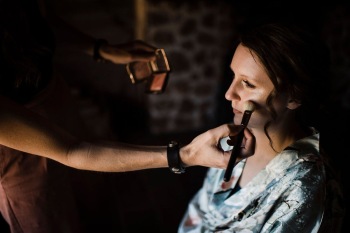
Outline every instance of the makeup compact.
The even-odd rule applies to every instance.
[[[129,75],[131,82],[135,84],[142,82],[146,82],[145,91],[147,93],[159,94],[164,92],[166,88],[170,70],[170,68],[164,49],[156,49],[156,58],[154,61],[146,62],[133,62],[126,65],[126,69]]]

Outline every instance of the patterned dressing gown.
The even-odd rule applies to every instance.
[[[292,232],[302,233],[317,232],[337,232],[340,228],[343,211],[340,207],[338,199],[342,197],[341,190],[338,185],[333,179],[329,178],[326,159],[320,155],[319,144],[319,135],[316,131],[312,136],[299,140],[279,154],[245,186],[232,194],[232,191],[235,187],[242,173],[246,160],[242,160],[235,166],[230,182],[224,182],[223,179],[225,170],[221,169],[209,168],[202,187],[191,201],[178,229],[178,233],[221,232],[237,232],[244,233],[267,232],[281,232],[285,233]],[[334,193],[330,195],[333,200],[329,201],[327,193]]]

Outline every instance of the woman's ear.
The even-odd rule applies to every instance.
[[[298,107],[302,104],[297,101],[293,99],[290,99],[287,105],[287,108],[291,110],[294,110],[298,108]]]

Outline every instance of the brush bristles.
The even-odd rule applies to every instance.
[[[249,101],[248,101],[244,103],[244,107],[245,111],[249,111],[253,112],[255,110],[255,106],[253,102]]]

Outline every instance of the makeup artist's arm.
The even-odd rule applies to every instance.
[[[162,147],[135,146],[116,143],[107,144],[98,142],[94,143],[83,142],[57,127],[45,119],[27,109],[16,104],[3,97],[0,97],[0,144],[21,151],[49,158],[66,165],[72,167],[85,170],[106,171],[118,172],[161,167],[167,167],[166,148]]]
[[[25,108],[14,103],[3,97],[0,97],[0,144],[18,150],[32,154],[49,158],[65,165],[79,169],[88,170],[112,172],[117,172],[139,170],[144,169],[166,167],[168,166],[165,146],[146,146],[126,144],[115,142],[96,142],[92,143],[82,141],[62,130],[47,120]],[[228,135],[230,129],[226,126],[222,126],[215,129],[210,130],[198,136],[188,145],[180,149],[180,155],[182,160],[186,166],[202,166],[224,168],[228,160],[228,156],[216,148],[217,139],[223,135]]]
[[[102,168],[106,171],[127,171],[145,169],[151,168],[168,167],[168,165],[165,146],[147,146],[117,143],[113,142],[108,144],[79,144],[76,148],[71,150],[70,155],[75,160],[74,164],[80,163],[78,167],[85,167],[84,163],[94,162],[98,169]],[[220,138],[230,135],[233,137],[239,133],[242,129],[241,125],[235,126],[229,124],[225,124],[209,130],[195,137],[192,142],[180,148],[180,157],[185,166],[199,166],[220,168],[225,169],[227,165],[230,156],[230,152],[224,152],[217,146]],[[244,130],[245,148],[242,149],[241,158],[251,156],[254,152],[255,138],[248,129]],[[92,157],[93,161],[89,161],[86,157]],[[90,153],[86,154],[87,150]]]

